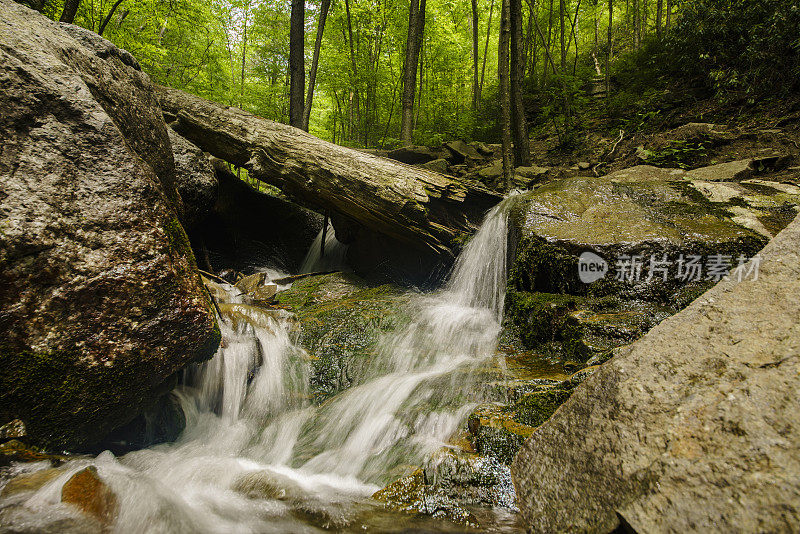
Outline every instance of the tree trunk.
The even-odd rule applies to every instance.
[[[662,32],[663,7],[663,0],[657,0],[656,26],[657,37],[661,40]]]
[[[478,105],[479,91],[479,56],[479,31],[478,27],[479,21],[477,0],[471,0],[472,10],[472,41],[473,69],[473,80],[472,103],[472,107],[473,111],[477,109]]]
[[[353,112],[355,107],[356,122],[360,124],[360,115],[359,94],[358,90],[359,82],[353,34],[351,13],[349,0],[345,0],[346,14],[351,63],[352,69],[352,90],[350,94],[350,100],[348,112],[349,116],[348,124],[349,132],[349,138],[353,139],[356,128],[353,123]]]
[[[671,24],[672,10],[672,0],[667,0],[666,5],[666,13],[665,30],[669,29]]]
[[[613,0],[608,0],[608,9],[609,13],[608,28],[608,46],[606,62],[606,96],[607,102],[610,102],[611,89],[610,86],[610,79],[611,73],[610,66],[612,57],[613,39]]]
[[[239,101],[239,107],[243,108],[243,103],[245,91],[246,58],[247,48],[247,33],[249,13],[250,4],[250,0],[245,3],[245,9],[243,21],[242,59],[241,62],[241,77]]]
[[[560,0],[559,3],[560,35],[561,61],[561,74],[566,75],[567,56],[566,41],[566,9],[565,0]]]
[[[304,108],[302,130],[309,131],[310,116],[312,108],[313,97],[315,86],[316,77],[323,35],[331,0],[322,0],[316,36],[314,52],[311,69],[309,75],[309,86]]]
[[[65,0],[64,7],[59,22],[69,23],[73,23],[75,17],[79,6],[80,0]]]
[[[481,77],[478,95],[479,99],[482,93],[484,82],[485,74],[488,52],[488,48],[490,39],[490,35],[494,4],[494,0],[491,0],[490,5],[490,10],[487,25],[486,39],[485,44],[483,58],[482,62]]]
[[[290,125],[299,128],[303,127],[304,100],[305,86],[304,53],[304,38],[305,0],[292,0],[291,5],[289,66],[290,76],[289,121]]]
[[[510,0],[510,86],[512,133],[514,146],[513,153],[515,166],[530,166],[530,150],[526,115],[522,95],[522,88],[524,72],[522,25],[522,0]]]
[[[510,70],[510,42],[511,26],[510,22],[511,0],[501,0],[501,21],[498,50],[498,71],[501,112],[502,156],[504,188],[506,192],[510,190],[514,169],[512,155],[512,122],[511,118],[512,112]]]
[[[406,55],[404,65],[402,110],[400,139],[403,146],[413,145],[414,113],[414,100],[416,88],[417,70],[420,52],[424,19],[425,0],[411,0],[409,14],[408,33],[406,47]]]
[[[106,17],[103,20],[98,30],[98,35],[102,36],[102,35],[111,19],[114,13],[119,6],[124,0],[117,0],[112,6]]]
[[[451,257],[458,241],[476,228],[486,210],[498,202],[500,197],[478,185],[329,143],[298,129],[258,117],[237,109],[223,106],[175,89],[158,86],[157,91],[163,110],[176,116],[175,130],[202,149],[221,159],[246,168],[250,176],[275,186],[297,202],[317,211],[343,215],[368,228],[421,249]]]

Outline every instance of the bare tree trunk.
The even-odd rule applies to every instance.
[[[524,69],[522,26],[522,0],[510,0],[509,24],[510,28],[510,90],[512,131],[514,147],[513,152],[515,166],[530,166],[530,149],[528,137],[527,120],[522,95],[522,88]]]
[[[561,74],[565,76],[567,67],[566,30],[566,9],[565,0],[559,0],[560,37],[561,59]]]
[[[81,0],[65,0],[64,7],[62,13],[59,20],[60,22],[69,23],[73,23],[75,17]]]
[[[498,50],[498,70],[501,114],[502,153],[504,190],[509,191],[514,170],[512,155],[512,122],[511,117],[512,113],[510,73],[510,42],[511,26],[510,22],[511,0],[502,0],[500,32]]]
[[[477,0],[471,0],[472,10],[472,32],[473,78],[472,103],[473,112],[478,106],[479,90],[479,71],[478,67],[479,63],[479,34],[478,27],[479,21]]]
[[[98,30],[98,35],[102,36],[102,35],[116,10],[122,2],[124,0],[116,0],[106,17],[103,20]]]
[[[640,4],[640,0],[633,0],[633,13],[634,35],[634,48],[639,50],[641,41],[641,26],[640,11],[641,9]]]
[[[552,36],[553,24],[554,0],[550,0],[548,15],[547,37],[545,42],[544,36],[540,36],[544,44],[545,52],[545,67],[542,71],[541,87],[544,88],[547,82],[548,66],[548,59],[552,53]],[[550,64],[553,70],[554,75],[557,71],[555,65],[551,62]],[[537,29],[538,27],[538,20],[537,22]]]
[[[317,29],[314,52],[311,69],[309,75],[309,86],[304,108],[302,130],[309,131],[310,116],[312,108],[313,97],[319,58],[320,54],[322,40],[328,12],[330,7],[331,0],[322,0]]]
[[[416,88],[417,68],[419,63],[420,51],[422,40],[422,31],[424,31],[424,18],[425,0],[411,0],[409,14],[409,20],[405,62],[404,63],[402,108],[400,139],[402,145],[407,146],[413,144],[414,114],[414,101]]]
[[[479,100],[482,93],[484,82],[488,51],[492,19],[493,14],[494,0],[491,0],[489,16],[487,24],[486,40],[485,44],[482,64],[481,75],[479,90],[478,94]]]
[[[656,26],[657,37],[661,40],[662,32],[663,7],[663,0],[658,0],[657,3]]]
[[[304,52],[304,42],[305,0],[292,0],[291,6],[289,68],[290,72],[289,124],[298,128],[303,128],[304,99],[305,87]]]
[[[346,13],[349,41],[350,54],[352,69],[352,89],[350,94],[349,107],[348,111],[349,117],[348,122],[349,134],[348,136],[351,140],[354,136],[355,128],[353,124],[353,108],[355,108],[356,122],[360,122],[359,96],[358,93],[358,74],[352,26],[352,21],[349,0],[345,0]]]
[[[671,24],[672,10],[672,0],[667,0],[666,5],[666,13],[665,30],[668,30]]]
[[[242,108],[243,104],[245,89],[246,58],[247,48],[247,29],[249,14],[250,1],[248,0],[245,5],[245,10],[243,22],[243,35],[242,50],[241,73],[240,95],[239,100],[239,107]]]
[[[610,78],[611,74],[610,66],[612,57],[613,39],[613,0],[608,0],[609,19],[608,22],[608,46],[606,62],[606,94],[607,102],[610,101]]]

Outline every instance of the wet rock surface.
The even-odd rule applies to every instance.
[[[800,488],[793,473],[797,472],[797,440],[792,438],[798,425],[795,393],[798,374],[797,364],[800,306],[798,298],[800,221],[794,221],[761,252],[760,278],[739,281],[733,277],[720,283],[680,313],[662,322],[635,344],[615,351],[615,356],[584,382],[549,421],[540,426],[526,443],[513,465],[519,504],[528,528],[534,531],[565,531],[609,532],[621,524],[637,532],[732,531],[795,531],[800,523]]]
[[[308,277],[293,283],[292,288],[277,294],[276,304],[295,313],[301,331],[300,341],[312,357],[313,372],[311,382],[315,400],[320,402],[347,388],[360,376],[372,357],[379,336],[386,332],[394,330],[403,319],[401,315],[403,303],[407,300],[401,288],[391,285],[373,286],[351,273],[334,273]]]
[[[3,20],[0,24],[0,74],[4,88],[0,100],[0,137],[4,149],[0,157],[0,212],[4,215],[0,235],[0,308],[0,333],[0,423],[21,418],[32,441],[71,449],[93,443],[153,403],[166,379],[190,362],[211,357],[219,341],[219,332],[200,280],[186,235],[177,218],[182,208],[176,189],[174,163],[168,134],[148,77],[140,72],[132,57],[89,31],[57,24],[15,3],[2,0]]]

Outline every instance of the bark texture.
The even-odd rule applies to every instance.
[[[382,234],[426,250],[451,257],[462,235],[473,231],[487,209],[500,200],[498,196],[479,185],[339,146],[319,139],[296,128],[257,117],[237,109],[225,107],[181,91],[162,87],[159,92],[163,110],[178,117],[172,125],[176,131],[204,150],[228,162],[247,168],[251,176],[278,187],[299,203],[317,211],[338,213]]]

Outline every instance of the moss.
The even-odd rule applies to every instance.
[[[145,355],[132,353],[126,356],[123,361],[115,361],[113,366],[87,363],[78,352],[65,351],[41,352],[28,349],[20,350],[5,344],[0,344],[0,402],[3,407],[0,412],[0,417],[7,418],[18,417],[24,421],[30,437],[34,443],[49,448],[74,450],[97,442],[111,431],[133,419],[142,409],[148,409],[157,401],[160,384],[141,379],[153,374],[152,364]]]
[[[292,288],[277,295],[279,305],[290,308],[295,312],[301,331],[301,343],[313,355],[311,384],[316,402],[320,403],[351,385],[361,375],[372,359],[380,336],[397,328],[409,320],[405,305],[408,297],[398,287],[391,285],[370,286],[359,278],[349,274],[336,273],[327,275],[314,276],[295,282]]]
[[[517,256],[509,274],[509,288],[522,291],[532,291],[552,293],[578,293],[584,289],[577,276],[578,272],[578,257],[559,247],[551,244],[541,238],[534,236],[526,236],[519,243]]]
[[[572,387],[561,386],[546,389],[525,395],[511,408],[514,414],[514,419],[521,423],[532,427],[536,427],[542,424],[549,419],[559,406],[567,400],[572,392]]]
[[[589,350],[582,341],[583,329],[579,322],[573,315],[582,299],[577,296],[545,293],[532,293],[516,291],[508,291],[506,297],[506,307],[508,315],[518,328],[521,339],[528,348],[543,348],[558,355],[572,360],[583,361],[588,357]]]

